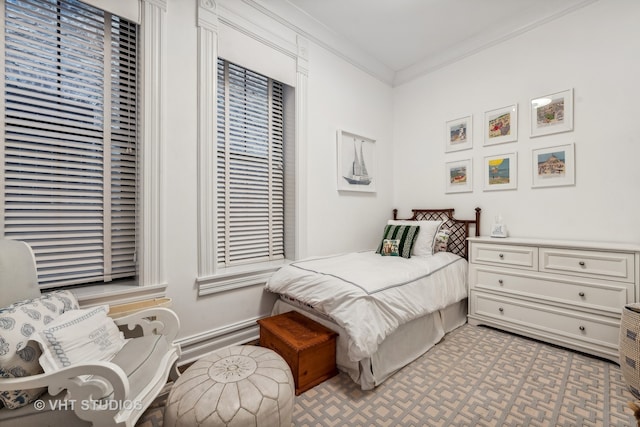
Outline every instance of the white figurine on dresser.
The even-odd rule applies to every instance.
[[[618,339],[622,309],[625,304],[638,301],[640,297],[640,245],[513,238],[493,239],[489,237],[473,237],[469,239],[469,323],[475,325],[487,325],[563,346],[618,362]]]

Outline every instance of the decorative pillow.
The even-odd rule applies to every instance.
[[[435,241],[433,251],[434,253],[441,252],[446,252],[448,248],[448,244],[451,231],[448,229],[442,229],[438,231],[435,237]]]
[[[396,225],[403,225],[418,226],[421,228],[413,249],[412,255],[417,256],[433,255],[433,250],[436,232],[437,233],[442,225],[442,221],[439,220],[435,221],[426,220],[422,221],[398,220],[389,220],[387,224]]]
[[[123,347],[126,342],[122,333],[111,318],[107,316],[109,305],[103,305],[86,309],[70,311],[63,314],[32,337],[42,348],[42,354],[40,358],[40,364],[46,373],[58,370],[76,363],[90,361],[109,361]]]
[[[383,239],[382,249],[381,251],[381,255],[386,256],[399,256],[399,251],[398,247],[400,240],[396,239]]]
[[[375,253],[382,253],[383,244],[385,239],[391,239],[398,240],[398,250],[399,256],[406,258],[410,258],[412,249],[415,243],[417,237],[420,230],[420,226],[396,225],[386,225],[382,239]]]
[[[38,298],[20,301],[0,310],[0,376],[7,378],[23,377],[43,373],[42,368],[38,362],[41,351],[38,345],[30,340],[33,334],[44,327],[66,311],[78,309],[78,303],[71,291],[54,291],[44,294]],[[0,400],[7,408],[15,409],[35,401],[47,388],[37,388],[24,390],[4,391],[0,392]]]

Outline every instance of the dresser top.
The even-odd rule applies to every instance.
[[[527,246],[540,246],[558,248],[570,248],[591,250],[606,251],[640,252],[640,244],[612,242],[579,241],[569,240],[561,240],[534,238],[526,238],[514,237],[500,238],[485,236],[479,237],[469,237],[467,241],[473,242],[510,245]]]

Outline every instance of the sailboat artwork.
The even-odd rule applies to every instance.
[[[364,141],[361,141],[360,145],[359,156],[356,146],[356,138],[353,138],[354,158],[351,169],[351,175],[342,177],[350,184],[357,185],[369,185],[371,182],[371,178],[368,173],[364,159],[363,152],[362,152]]]
[[[376,172],[377,168],[376,157],[376,147],[375,140],[349,132],[338,130],[337,135],[337,191],[375,192],[377,180]]]

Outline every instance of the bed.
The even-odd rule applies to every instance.
[[[385,227],[384,233],[399,231],[409,235],[415,231],[417,237],[407,237],[415,240],[410,256],[381,256],[383,249],[382,239],[377,251],[368,251],[309,258],[292,263],[275,272],[266,284],[266,289],[279,295],[272,311],[273,315],[295,310],[338,332],[336,362],[339,369],[347,373],[364,390],[373,389],[398,370],[420,356],[437,343],[448,333],[466,322],[467,308],[467,238],[471,229],[479,236],[480,208],[475,208],[475,220],[461,220],[454,218],[454,209],[413,209],[411,218],[399,220],[394,208],[393,217]],[[393,238],[393,244],[405,242]]]

